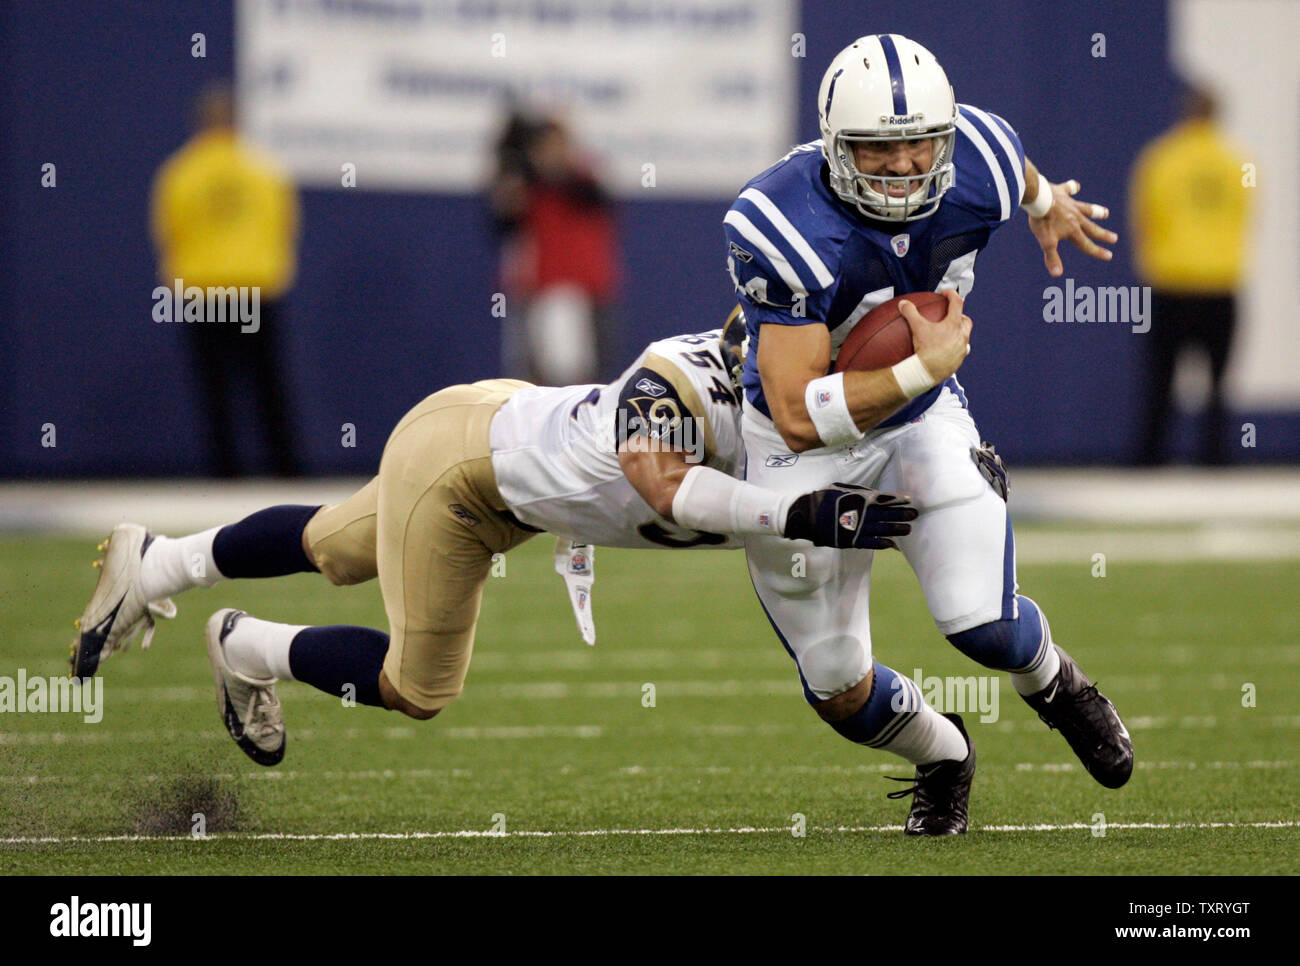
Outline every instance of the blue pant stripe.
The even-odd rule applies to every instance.
[[[1011,518],[1008,507],[1006,522],[1006,531],[1004,549],[1004,569],[1001,619],[1008,620],[1016,618],[1016,583],[1014,541]]]

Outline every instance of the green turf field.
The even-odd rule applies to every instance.
[[[907,805],[884,797],[910,769],[886,754],[851,745],[818,720],[802,700],[794,669],[754,601],[740,552],[598,552],[595,602],[599,644],[581,644],[543,535],[508,556],[505,576],[491,578],[466,693],[439,717],[427,723],[341,702],[292,682],[279,688],[289,734],[284,764],[263,770],[240,754],[219,723],[202,636],[203,621],[218,606],[239,606],[270,620],[385,625],[377,584],[339,590],[311,576],[223,585],[181,596],[179,618],[160,624],[152,650],[116,656],[102,668],[105,711],[98,725],[71,714],[0,714],[0,872],[84,874],[405,873],[1236,873],[1300,873],[1300,830],[1295,823],[1300,790],[1300,620],[1294,602],[1300,562],[1130,565],[1111,559],[1104,579],[1091,576],[1092,561],[1020,567],[1021,585],[1049,614],[1054,632],[1116,703],[1133,733],[1139,770],[1120,792],[1100,788],[1002,680],[996,722],[966,716],[980,755],[971,804],[972,831],[957,840],[915,841],[897,831]],[[93,540],[0,539],[0,676],[64,674],[73,623],[94,583]],[[872,605],[876,657],[907,675],[967,675],[981,672],[935,632],[911,573],[898,555],[878,555]],[[189,836],[195,812],[205,815],[207,839]],[[1255,685],[1256,707],[1242,707],[1245,683]],[[644,707],[645,685],[654,685],[654,707]]]

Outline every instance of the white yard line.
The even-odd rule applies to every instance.
[[[386,769],[306,771],[276,768],[242,772],[216,772],[182,776],[176,773],[160,774],[124,775],[120,773],[0,775],[0,785],[86,784],[104,782],[160,783],[186,779],[234,782],[239,780],[272,781],[307,780],[321,782],[344,781],[441,780],[473,777],[471,769]],[[802,765],[734,767],[728,766],[629,765],[620,767],[608,773],[626,777],[655,774],[809,774],[846,777],[907,771],[909,766],[897,761],[852,766],[834,765]],[[1283,770],[1297,767],[1300,763],[1294,760],[1208,761],[1139,761],[1135,762],[1137,770]],[[981,763],[981,772],[1004,770],[1053,773],[1078,770],[1082,767],[1076,762],[1018,762],[1010,765],[995,763]],[[562,772],[570,775],[576,770],[566,765]]]
[[[186,835],[24,836],[0,837],[0,844],[26,845],[37,844],[84,844],[150,842],[275,841],[323,841],[481,839],[599,837],[623,837],[791,834],[791,826],[764,827],[741,826],[735,827],[551,830],[520,830],[500,832],[476,829],[417,832],[265,833],[216,833],[200,837]],[[1105,830],[1257,829],[1282,829],[1300,826],[1295,820],[1269,822],[1218,822],[1106,823]],[[1048,832],[1093,830],[1096,826],[1086,823],[993,825],[972,827],[972,832]],[[898,833],[902,825],[807,827],[808,833],[858,834],[863,833]]]
[[[426,739],[473,740],[596,739],[651,735],[660,737],[717,738],[742,738],[793,734],[806,730],[804,726],[777,724],[747,725],[722,723],[676,727],[631,726],[615,728],[592,724],[586,725],[465,726],[441,728],[409,726],[395,726],[374,730],[358,728],[290,729],[292,740],[409,740],[421,737]],[[0,732],[0,746],[11,745],[45,746],[71,744],[147,743],[230,740],[219,728],[191,732],[138,730],[115,731],[88,724],[84,730],[73,732]],[[1242,715],[1221,717],[1212,715],[1162,716],[1138,716],[1125,721],[1131,731],[1168,730],[1204,731],[1248,722],[1283,729],[1300,729],[1300,715],[1272,715],[1255,718],[1254,712],[1243,711]],[[989,728],[1000,733],[1043,730],[1041,723],[1030,720],[1002,721],[980,724],[977,711],[970,711],[972,725]]]

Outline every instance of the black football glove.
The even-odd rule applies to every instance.
[[[983,441],[979,447],[972,447],[971,451],[972,457],[980,472],[993,489],[1005,502],[1008,498],[1009,486],[1009,479],[1005,465],[992,444]]]
[[[918,512],[907,499],[853,484],[835,483],[832,487],[801,495],[794,501],[787,515],[783,535],[788,539],[808,540],[816,545],[840,549],[876,549],[897,548],[893,537],[908,535],[911,529],[909,521],[916,518]]]

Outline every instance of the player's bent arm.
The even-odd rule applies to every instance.
[[[686,452],[677,450],[651,450],[626,442],[619,448],[619,461],[630,483],[657,514],[687,528],[705,532],[732,534],[769,534],[829,547],[882,549],[896,546],[893,538],[907,534],[917,513],[907,500],[847,483],[797,496],[779,493],[736,479],[708,466],[688,463]]]
[[[819,325],[792,326],[766,323],[761,326],[758,353],[758,367],[764,391],[776,428],[793,453],[827,446],[810,412],[806,398],[809,383],[825,377],[830,363],[830,338],[828,329]],[[889,370],[843,373],[844,395],[848,411],[859,431],[874,427],[902,406],[908,399]]]

